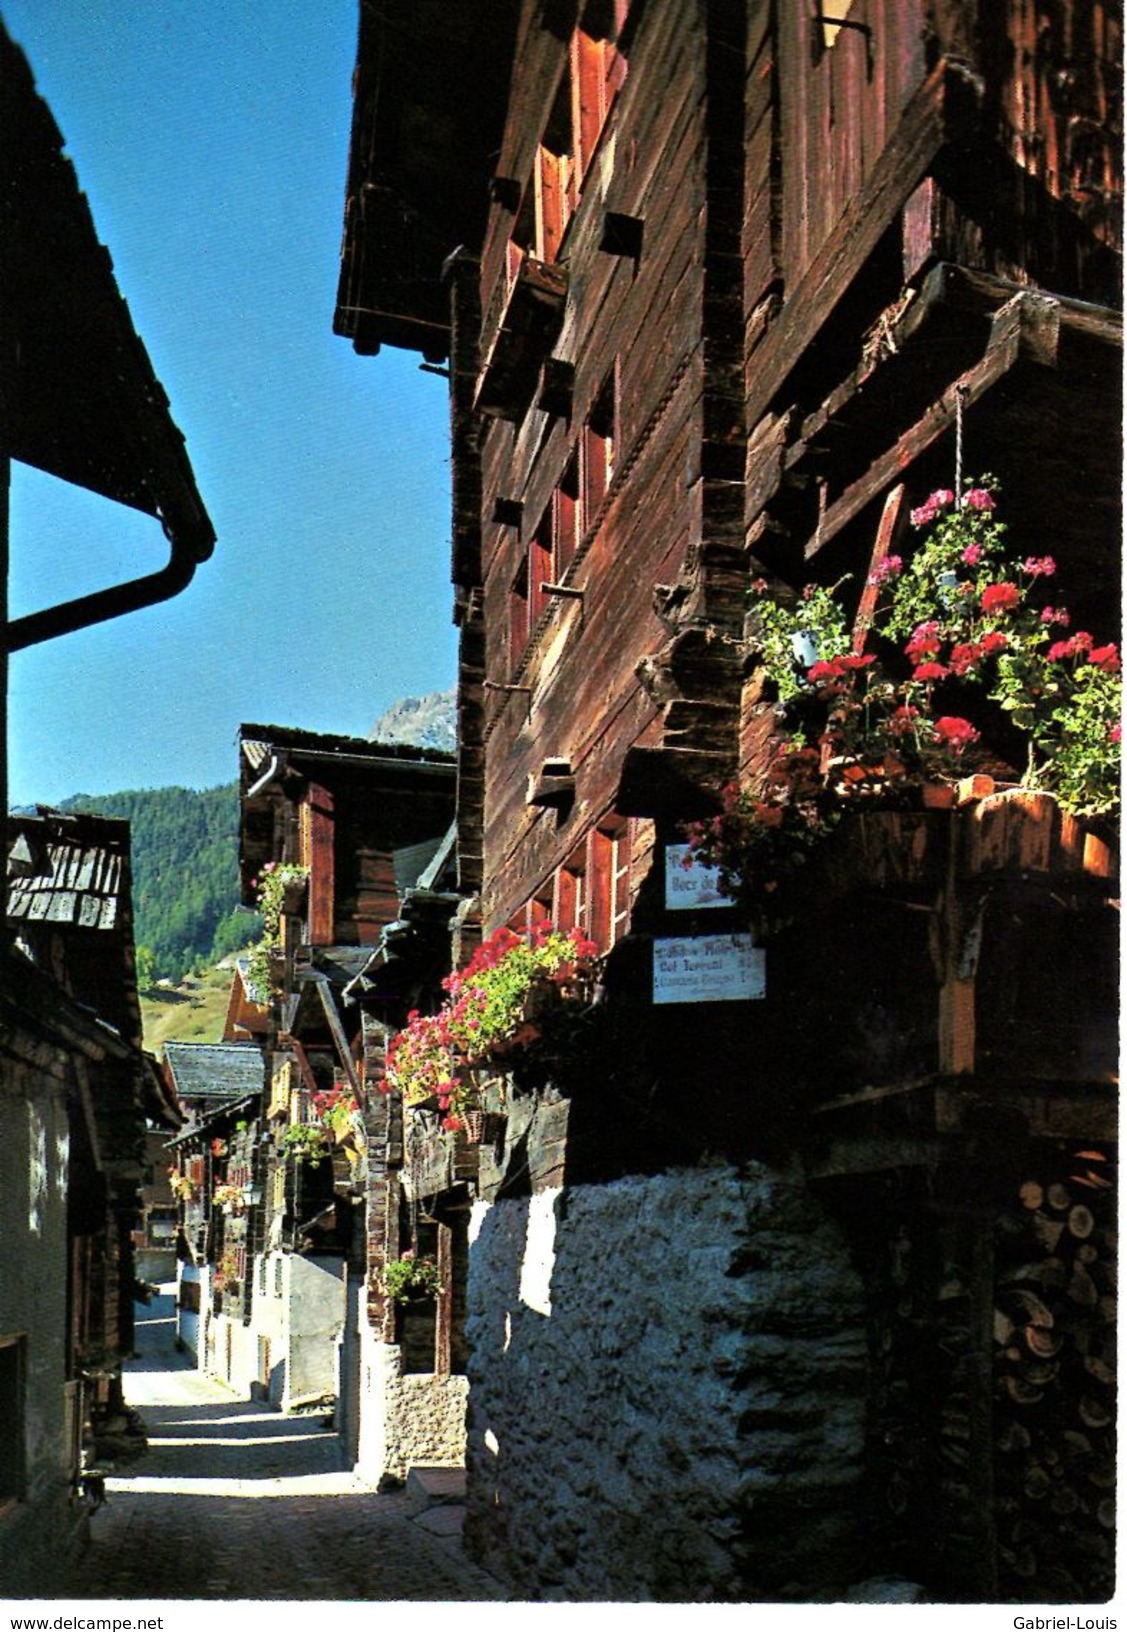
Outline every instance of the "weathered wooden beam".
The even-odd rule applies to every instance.
[[[899,483],[889,493],[885,502],[867,577],[861,595],[852,634],[852,650],[855,655],[862,654],[872,621],[880,591],[878,572],[890,553],[892,543],[903,517],[904,483]]]
[[[709,752],[693,748],[632,746],[624,757],[615,804],[616,811],[624,815],[691,819],[712,813],[719,808],[718,788],[733,774],[735,762],[735,741],[731,753]]]
[[[325,1014],[327,1024],[339,1058],[347,1077],[351,1089],[359,1104],[361,1097],[361,1089],[348,1043],[327,981],[319,980],[317,984],[319,997]]]
[[[1055,361],[1059,324],[1054,301],[1027,291],[1013,297],[996,315],[990,339],[982,359],[949,386],[927,412],[827,509],[816,537],[807,544],[805,554],[808,560],[821,551],[846,525],[955,423],[961,406],[964,412],[991,390],[1019,361],[1028,359],[1047,367]]]

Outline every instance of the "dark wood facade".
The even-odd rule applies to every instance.
[[[517,1105],[522,1143],[479,1173],[489,1199],[698,1161],[707,1154],[797,1162],[849,1235],[871,1302],[869,1562],[952,1598],[1106,1598],[1112,1587],[1109,1408],[1116,975],[1117,850],[1036,797],[1008,793],[941,814],[877,814],[845,822],[817,864],[795,920],[769,942],[769,991],[761,1003],[652,1004],[653,936],[738,927],[734,912],[674,918],[662,899],[664,851],[734,776],[753,784],[768,767],[777,721],[743,639],[747,588],[762,575],[784,595],[866,574],[890,493],[949,486],[956,457],[1001,479],[1012,534],[1056,556],[1061,592],[1080,619],[1116,633],[1121,471],[1121,13],[1113,4],[860,0],[820,5],[525,0],[517,12],[509,95],[483,85],[480,118],[502,132],[479,234],[446,245],[453,458],[453,570],[460,635],[459,880],[480,901],[482,927],[580,924],[610,956],[600,1044],[561,1073],[551,1102]],[[402,327],[371,318],[367,343],[418,344]],[[420,181],[408,158],[386,151],[405,194]],[[354,219],[346,236],[346,278],[366,242]],[[1082,992],[1061,993],[1060,969],[1083,968]],[[371,114],[360,75],[356,128]]]
[[[395,915],[398,903],[393,858],[395,849],[445,834],[453,814],[455,767],[451,756],[400,745],[384,746],[359,739],[268,726],[246,725],[241,728],[240,780],[240,856],[244,900],[255,902],[255,878],[268,861],[307,867],[309,878],[295,944],[323,947],[372,944]]]

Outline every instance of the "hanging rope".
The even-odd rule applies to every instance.
[[[964,383],[955,386],[956,430],[956,442],[954,488],[956,505],[961,505],[963,477],[963,413],[965,400],[969,393],[969,389]]]
[[[823,525],[827,507],[827,495],[828,483],[826,479],[820,479],[818,485],[818,510],[813,549],[815,554],[820,550],[822,537]]]

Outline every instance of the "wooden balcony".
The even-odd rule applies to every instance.
[[[499,317],[485,328],[486,359],[477,384],[475,408],[490,417],[517,421],[525,415],[537,392],[541,371],[562,325],[568,286],[567,269],[523,255],[509,285]]]

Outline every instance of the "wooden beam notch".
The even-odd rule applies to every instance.
[[[598,245],[599,251],[633,260],[637,263],[640,259],[642,251],[644,222],[642,218],[607,210],[605,214],[602,235]]]
[[[575,379],[575,364],[560,358],[549,357],[544,363],[541,381],[541,388],[537,404],[538,408],[552,416],[570,421],[573,407]]]
[[[519,212],[523,191],[521,183],[514,177],[494,175],[489,184],[489,199],[508,212],[515,215]]]
[[[569,760],[562,758],[550,758],[544,760],[539,772],[530,774],[528,783],[527,804],[536,806],[563,808],[569,807],[574,801],[576,790],[576,781]]]
[[[495,497],[492,519],[495,523],[509,527],[520,528],[522,524],[524,501],[502,496]]]

